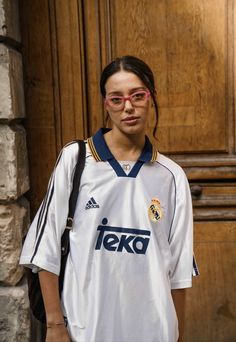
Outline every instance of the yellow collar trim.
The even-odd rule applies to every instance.
[[[92,138],[91,137],[87,139],[90,150],[93,156],[96,161],[101,161],[101,159],[98,154],[94,145]]]

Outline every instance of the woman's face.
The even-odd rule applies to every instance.
[[[116,130],[116,129],[125,134],[144,134],[148,115],[150,98],[148,90],[144,84],[138,76],[131,72],[124,71],[122,70],[109,77],[105,85],[106,93],[105,107],[113,124],[113,129]],[[123,95],[127,100],[122,100]],[[120,101],[123,104],[119,105]]]

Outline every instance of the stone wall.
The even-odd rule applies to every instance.
[[[29,223],[29,206],[27,201],[24,197],[25,192],[29,189],[29,184],[26,139],[26,135],[23,125],[23,121],[25,114],[23,84],[23,80],[22,57],[20,51],[20,30],[19,25],[18,0],[0,0],[0,309],[0,341],[15,342],[25,342],[29,341],[29,332],[30,328],[29,313],[29,307],[27,293],[27,287],[23,275],[23,268],[18,266],[19,258],[22,246],[22,240]]]

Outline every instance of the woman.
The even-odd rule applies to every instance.
[[[192,215],[191,199],[187,179],[181,168],[172,161],[157,152],[145,134],[145,130],[151,105],[154,105],[158,120],[158,113],[153,74],[149,67],[141,60],[132,56],[124,56],[113,61],[102,72],[100,85],[105,107],[112,125],[112,130],[102,129],[86,141],[86,162],[81,181],[73,228],[70,234],[70,253],[67,263],[62,298],[60,303],[58,288],[58,276],[60,268],[60,238],[65,226],[72,177],[78,154],[78,146],[73,142],[64,147],[56,165],[47,193],[45,205],[41,207],[30,228],[21,257],[21,264],[38,270],[47,315],[47,342],[55,341],[118,342],[174,342],[182,339],[185,295],[185,288],[191,287],[193,266]],[[63,317],[67,317],[68,325],[66,329]],[[154,130],[156,134],[157,121]]]

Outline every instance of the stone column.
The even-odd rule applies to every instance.
[[[29,188],[28,166],[27,157],[26,136],[23,124],[23,119],[25,115],[23,84],[23,77],[19,22],[18,9],[18,0],[0,0],[0,285],[0,341],[3,342],[29,341],[30,335],[29,307],[27,291],[27,287],[23,275],[23,268],[18,266],[19,258],[22,246],[22,239],[28,227],[29,221],[29,207],[24,195]]]

